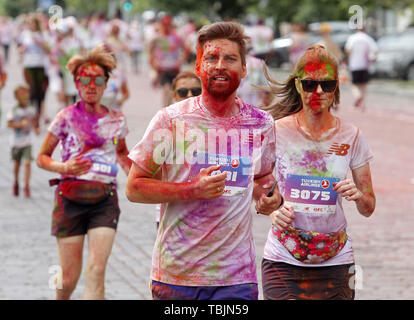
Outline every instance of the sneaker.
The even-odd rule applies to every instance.
[[[30,187],[28,186],[27,185],[24,189],[24,193],[26,198],[30,198],[31,196],[30,191]]]
[[[19,194],[19,186],[16,182],[16,184],[14,184],[13,189],[13,194],[16,198]]]
[[[359,97],[356,101],[355,100],[354,107],[358,108],[362,106],[361,105],[363,101],[362,97],[360,99]]]

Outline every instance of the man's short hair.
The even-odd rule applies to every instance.
[[[231,21],[227,22],[218,22],[208,25],[204,26],[198,31],[197,46],[197,61],[199,61],[203,53],[203,48],[204,44],[208,41],[219,39],[225,39],[236,42],[238,45],[241,58],[243,65],[246,65],[246,43],[249,38],[244,32],[243,26],[239,23]]]

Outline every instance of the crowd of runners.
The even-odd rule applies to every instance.
[[[306,48],[298,55],[288,79],[284,83],[274,80],[263,61],[253,54],[269,45],[274,33],[260,21],[255,27],[230,21],[197,25],[190,19],[177,26],[168,14],[153,20],[127,23],[117,18],[107,21],[99,15],[86,19],[67,17],[52,27],[47,16],[35,12],[12,20],[3,16],[0,26],[3,53],[0,65],[0,88],[8,79],[3,66],[8,63],[10,45],[16,45],[25,82],[14,88],[16,104],[7,114],[7,124],[12,132],[12,157],[14,164],[13,196],[20,196],[19,173],[21,162],[25,165],[24,196],[30,197],[30,166],[33,159],[40,168],[56,173],[58,178],[49,181],[55,196],[52,211],[51,234],[57,238],[62,287],[56,290],[56,299],[70,299],[81,274],[85,237],[88,242],[84,299],[101,299],[105,298],[105,273],[121,214],[117,193],[123,191],[131,202],[159,204],[156,214],[157,236],[154,247],[150,285],[153,299],[259,299],[252,226],[251,204],[255,202],[255,212],[269,216],[269,232],[263,255],[262,269],[263,293],[265,299],[353,299],[354,254],[342,205],[343,200],[355,202],[358,213],[369,217],[376,207],[369,164],[373,156],[361,130],[332,114],[340,100],[340,62],[326,46],[317,44]],[[133,146],[126,146],[128,127],[122,108],[135,84],[127,82],[127,72],[139,73],[151,69],[148,81],[162,94],[162,102],[140,141]],[[57,95],[61,107],[51,120],[45,114],[45,98],[47,90]],[[32,134],[41,134],[40,127],[47,128],[40,150],[32,150]],[[118,166],[128,177],[125,191],[117,187]],[[59,146],[61,156],[52,158],[53,151]]]

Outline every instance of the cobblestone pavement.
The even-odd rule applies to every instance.
[[[414,299],[414,259],[413,254],[414,236],[412,231],[414,224],[414,177],[413,162],[414,109],[412,105],[414,86],[396,90],[386,81],[372,82],[369,91],[369,107],[363,112],[352,108],[349,85],[343,85],[341,107],[337,114],[361,128],[369,142],[375,156],[371,164],[374,187],[377,198],[377,207],[373,216],[367,219],[359,215],[353,203],[344,203],[348,224],[348,232],[353,239],[358,273],[356,299]],[[58,265],[56,241],[50,234],[51,214],[53,199],[53,189],[48,186],[47,180],[56,176],[32,165],[32,199],[13,197],[11,192],[12,180],[12,168],[8,141],[10,132],[6,127],[5,115],[14,103],[12,91],[15,85],[23,81],[21,67],[18,63],[16,54],[12,55],[12,61],[7,65],[8,79],[6,86],[2,91],[2,107],[3,113],[0,130],[0,196],[1,205],[0,214],[0,299],[54,299],[54,291],[48,287],[54,271],[53,266]],[[121,171],[118,177],[121,217],[112,253],[109,259],[106,278],[106,299],[150,299],[149,282],[152,249],[156,235],[154,219],[155,205],[133,204],[126,199],[124,192],[126,177]],[[160,92],[152,89],[149,83],[149,73],[146,67],[140,75],[128,74],[131,96],[124,106],[124,112],[127,116],[130,132],[127,138],[127,144],[130,149],[141,137],[147,125],[160,106]],[[258,276],[260,281],[260,261],[269,225],[268,217],[254,215],[254,233],[257,251]],[[59,108],[54,95],[49,91],[47,97],[47,112],[52,118]],[[37,154],[47,129],[43,126],[39,137],[34,141],[33,155]],[[73,295],[73,299],[81,299],[84,286],[83,274]],[[385,93],[382,87],[387,88]]]

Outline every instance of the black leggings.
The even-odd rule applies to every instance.
[[[24,71],[25,78],[30,88],[30,98],[31,102],[37,109],[38,114],[40,115],[41,105],[45,98],[46,90],[48,86],[48,79],[45,73],[45,69],[42,67],[36,67],[32,68],[25,68]]]
[[[262,261],[262,273],[263,295],[265,300],[286,300],[290,299],[299,300],[305,299],[320,300],[354,300],[355,296],[354,282],[355,271],[354,264],[350,264],[324,267],[302,267],[280,262],[276,262],[264,259]]]

